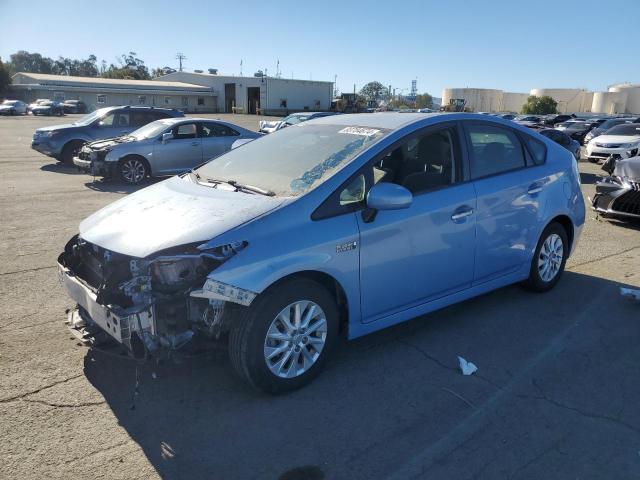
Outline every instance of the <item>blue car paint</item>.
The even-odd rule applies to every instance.
[[[407,113],[407,123],[368,148],[331,178],[299,199],[212,239],[210,245],[246,239],[250,242],[250,247],[209,274],[211,279],[259,293],[286,276],[305,271],[321,272],[336,280],[346,295],[349,318],[349,337],[354,338],[528,278],[531,261],[539,236],[548,223],[557,216],[568,216],[573,226],[572,250],[577,243],[585,218],[584,204],[574,159],[568,152],[548,139],[506,120],[483,117],[483,121],[494,123],[534,136],[548,147],[546,164],[456,185],[442,190],[424,194],[406,210],[381,212],[371,225],[362,224],[359,211],[317,221],[310,220],[311,213],[332,192],[371,159],[397,140],[425,127],[448,121],[479,120],[473,114],[421,115],[419,119]],[[314,122],[385,127],[384,117],[375,125],[365,116],[344,115]],[[461,225],[446,223],[446,218],[464,205],[476,205],[475,212]],[[426,235],[420,222],[409,219],[412,208],[434,226],[446,225],[447,230]],[[357,241],[359,248],[336,254],[336,245]],[[400,232],[408,226],[392,221],[404,214],[414,227],[412,232]],[[420,289],[430,270],[437,272],[424,292]],[[541,183],[542,192],[529,195],[527,191]],[[473,237],[478,240],[474,250],[468,248]],[[465,267],[460,269],[461,255],[466,257]],[[395,262],[402,262],[408,270],[404,270]],[[408,262],[402,255],[413,255]],[[411,243],[422,239],[426,244]],[[474,251],[472,262],[469,251]]]

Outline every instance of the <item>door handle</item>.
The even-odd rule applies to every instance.
[[[542,185],[535,183],[531,185],[530,184],[528,191],[526,192],[530,195],[534,195],[540,193],[543,189]]]
[[[451,217],[452,221],[457,221],[469,216],[473,214],[474,210],[472,208],[468,207],[462,207],[458,209],[457,209]]]

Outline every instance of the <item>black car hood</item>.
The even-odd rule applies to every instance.
[[[613,175],[622,178],[626,178],[632,181],[640,181],[640,156],[626,159],[618,159],[614,168]]]

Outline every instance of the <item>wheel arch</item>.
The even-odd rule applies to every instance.
[[[127,153],[118,158],[117,163],[117,164],[119,168],[120,164],[128,158],[137,158],[143,161],[147,169],[148,169],[149,175],[152,175],[153,173],[151,166],[147,159],[143,155],[136,153]]]
[[[281,284],[296,278],[304,278],[315,282],[325,287],[335,300],[340,314],[339,322],[341,331],[348,329],[349,321],[349,308],[347,296],[343,287],[337,279],[328,273],[316,270],[304,270],[285,275],[269,285],[264,290],[261,294],[278,287]]]
[[[572,252],[575,232],[573,223],[569,216],[562,214],[554,217],[548,222],[547,226],[553,223],[557,223],[561,225],[564,229],[566,233],[569,244],[569,252]]]

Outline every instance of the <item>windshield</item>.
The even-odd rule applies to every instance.
[[[82,117],[74,123],[77,125],[87,125],[91,123],[96,119],[100,118],[110,110],[110,108],[102,108],[104,109],[99,109],[86,115]]]
[[[136,130],[129,134],[130,136],[134,137],[138,140],[147,139],[153,138],[158,135],[173,123],[165,120],[158,120],[150,123]]]
[[[606,135],[610,135],[633,136],[640,136],[640,124],[633,123],[618,125],[606,131]]]
[[[286,123],[290,125],[294,125],[305,121],[308,120],[309,115],[301,115],[293,114],[288,116],[283,119],[283,122]]]
[[[338,171],[358,154],[388,133],[388,130],[352,126],[315,124],[311,122],[282,130],[245,144],[216,158],[195,171],[202,180],[234,181],[239,184],[249,185],[271,191],[280,196],[298,196],[316,187]]]

